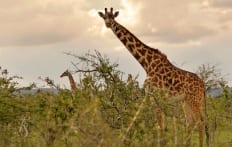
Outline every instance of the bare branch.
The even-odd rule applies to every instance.
[[[77,73],[81,73],[79,72],[83,73],[87,73],[96,72],[99,70],[95,69],[92,69],[94,70],[78,70],[74,72]]]

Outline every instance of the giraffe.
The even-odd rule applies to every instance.
[[[67,76],[69,80],[71,88],[71,89],[73,92],[77,91],[77,87],[72,75],[67,69],[64,73],[62,73],[60,77],[62,78],[63,77]]]
[[[183,104],[182,105],[185,116],[186,121],[186,125],[188,129],[188,134],[191,134],[190,130],[194,129],[197,125],[199,133],[199,146],[203,147],[203,142],[204,134],[203,136],[204,128],[204,123],[203,106],[205,93],[205,89],[204,82],[195,74],[181,69],[175,66],[168,60],[166,55],[159,50],[148,46],[141,41],[133,34],[115,20],[115,18],[119,15],[118,11],[114,12],[112,7],[109,12],[105,7],[105,13],[101,12],[98,12],[99,16],[103,18],[104,21],[107,28],[110,28],[117,37],[124,45],[134,57],[142,66],[146,73],[146,78],[144,82],[144,85],[148,91],[151,91],[159,89],[167,89],[170,99],[174,96],[182,95],[183,99],[179,101]],[[165,116],[161,106],[156,103],[155,111],[156,109],[158,124],[158,128],[163,132],[165,128],[164,120]],[[186,141],[190,144],[191,137]]]
[[[133,81],[133,79],[131,74],[128,74],[127,83],[128,84],[132,83]]]

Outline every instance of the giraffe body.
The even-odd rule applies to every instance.
[[[60,77],[62,78],[63,77],[67,76],[69,80],[71,88],[71,89],[74,93],[77,89],[77,87],[73,77],[71,73],[67,70],[63,73],[62,73]]]
[[[192,128],[197,124],[199,129],[199,134],[200,146],[203,146],[203,132],[204,128],[202,108],[205,92],[204,84],[202,80],[195,74],[178,68],[171,63],[167,58],[167,56],[162,53],[157,49],[154,49],[146,45],[142,42],[134,35],[124,27],[118,23],[113,19],[118,16],[118,12],[113,13],[112,7],[109,13],[105,7],[105,14],[99,11],[99,14],[104,20],[107,27],[112,29],[114,33],[118,38],[125,46],[138,62],[139,62],[146,72],[147,76],[144,84],[146,88],[150,90],[163,89],[168,90],[169,96],[182,95],[183,97],[183,109],[185,113],[186,121],[188,128]],[[163,130],[165,126],[164,125],[164,113],[162,112],[162,108],[158,105],[156,105],[156,112],[157,114],[159,127]]]

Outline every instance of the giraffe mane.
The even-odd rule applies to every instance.
[[[157,54],[157,53],[161,55],[162,57],[167,58],[167,55],[162,52],[158,49],[149,47],[147,46],[151,51]]]

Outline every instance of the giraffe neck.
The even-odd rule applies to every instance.
[[[68,75],[68,76],[70,83],[71,88],[73,91],[77,90],[77,88],[74,80],[70,72]]]
[[[135,58],[142,66],[147,73],[149,73],[151,66],[151,64],[154,59],[159,60],[159,58],[163,58],[166,55],[164,55],[157,49],[153,49],[149,47],[142,42],[135,36],[129,31],[124,27],[115,21],[114,21],[111,28],[114,33],[118,38],[125,46]],[[152,65],[153,67],[155,66],[153,65]]]

